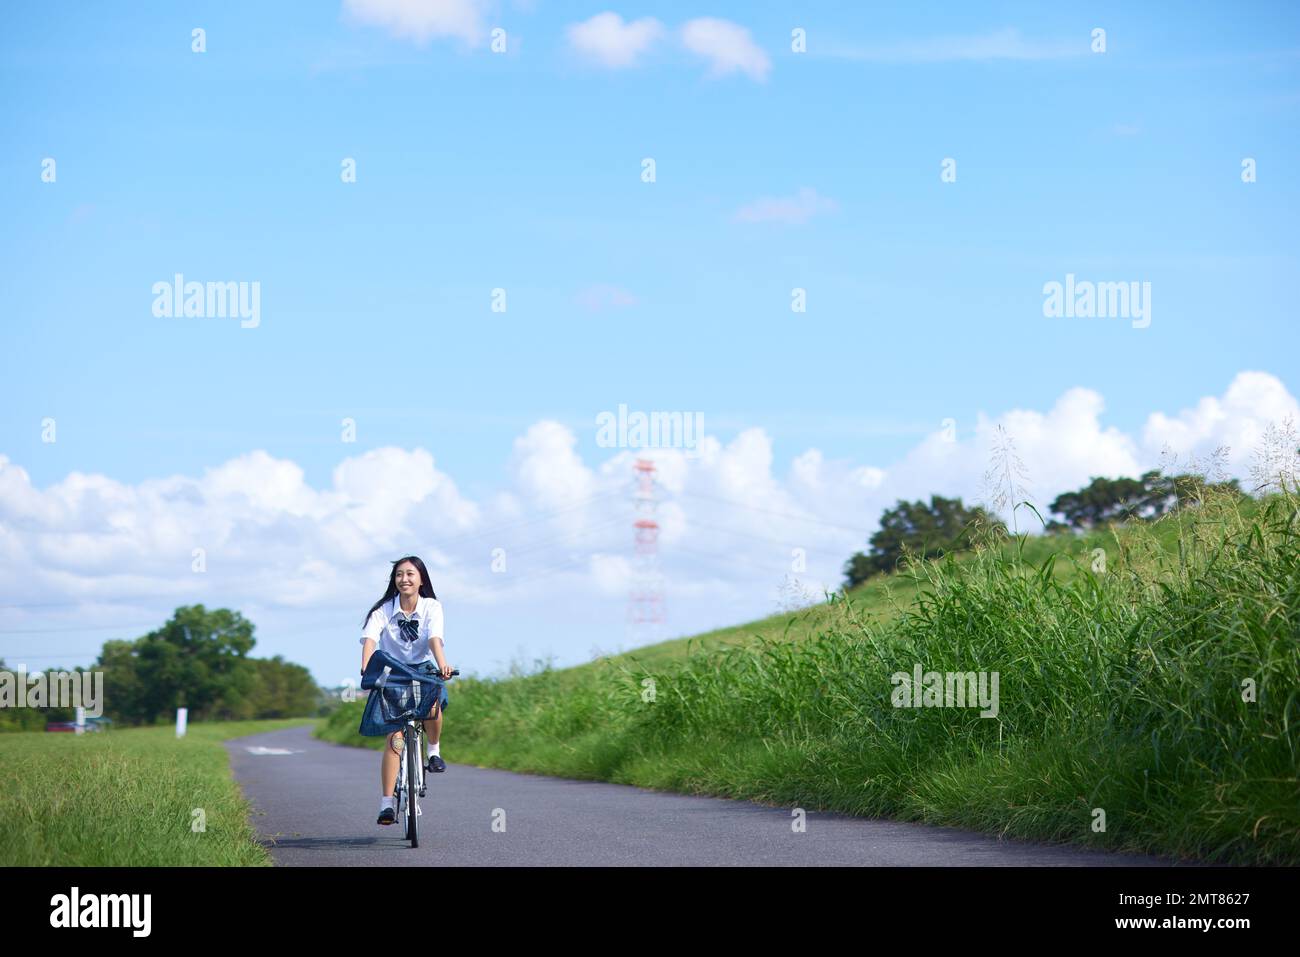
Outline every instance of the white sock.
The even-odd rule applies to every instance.
[[[428,757],[440,756],[440,743],[431,743],[429,746],[429,750]]]
[[[395,797],[391,796],[381,796],[381,802],[380,809],[381,811],[387,808],[395,809]]]

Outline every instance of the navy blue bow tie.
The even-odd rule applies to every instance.
[[[419,621],[416,619],[403,619],[398,622],[400,630],[400,637],[407,642],[413,642],[418,639],[419,629]]]

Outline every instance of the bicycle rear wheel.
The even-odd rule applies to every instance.
[[[407,836],[414,848],[418,847],[418,768],[419,731],[408,724],[405,734],[405,742],[404,753],[407,772]]]

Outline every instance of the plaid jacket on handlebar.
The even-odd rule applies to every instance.
[[[363,713],[359,733],[364,736],[382,736],[403,729],[406,719],[398,716],[415,708],[417,719],[426,718],[442,693],[443,679],[425,673],[396,659],[380,649],[375,649],[363,673],[360,688],[370,691]],[[418,688],[418,708],[414,695]]]

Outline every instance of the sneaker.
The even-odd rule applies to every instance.
[[[446,765],[439,755],[434,755],[429,758],[426,769],[431,772],[442,772],[446,770]]]
[[[377,822],[380,825],[391,825],[396,823],[396,811],[392,808],[383,808],[379,814]]]

